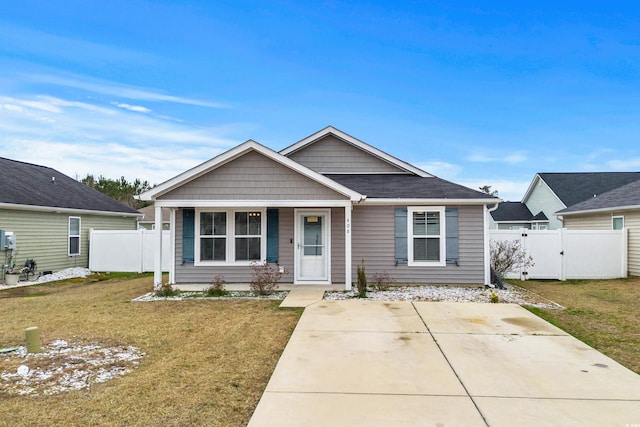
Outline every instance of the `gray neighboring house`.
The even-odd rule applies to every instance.
[[[606,230],[627,228],[628,232],[628,270],[630,275],[640,276],[640,176],[638,180],[601,194],[557,212],[556,214],[562,218],[564,226],[569,229],[590,230]]]
[[[395,282],[417,283],[480,284],[489,283],[487,205],[494,205],[499,199],[436,177],[330,126],[278,152],[250,140],[143,193],[140,198],[155,203],[157,230],[162,209],[170,210],[171,245],[156,252],[155,285],[162,283],[159,265],[163,250],[170,250],[173,258],[168,281],[174,284],[209,284],[216,275],[222,274],[228,283],[248,283],[251,279],[251,262],[265,262],[277,264],[288,271],[281,282],[303,285],[322,284],[342,284],[348,290],[356,276],[356,265],[364,260],[369,279],[376,273],[388,272]]]
[[[140,215],[137,211],[120,203],[49,167],[0,158],[0,230],[14,233],[16,240],[16,248],[13,253],[17,267],[23,266],[27,259],[35,259],[39,271],[55,271],[71,267],[88,267],[89,229],[108,230],[136,229],[137,219]],[[0,261],[4,263],[10,252],[0,247]]]
[[[138,229],[155,230],[155,207],[152,205],[145,207],[138,210],[143,216],[138,219]],[[168,210],[163,210],[162,215],[162,230],[170,230],[170,218]]]
[[[640,172],[581,172],[577,173],[539,173],[535,175],[521,202],[503,202],[491,214],[491,228],[507,229],[518,228],[522,224],[524,228],[537,229],[557,229],[563,227],[562,220],[555,216],[556,212],[630,183],[640,179]],[[526,210],[530,216],[526,217]]]

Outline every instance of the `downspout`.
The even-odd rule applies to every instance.
[[[484,275],[485,285],[491,285],[491,271],[490,248],[490,242],[488,222],[488,217],[491,213],[497,209],[501,200],[498,200],[490,209],[488,203],[483,205],[484,216],[483,214],[484,234]]]

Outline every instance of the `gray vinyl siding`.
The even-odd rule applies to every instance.
[[[196,266],[192,263],[182,263],[182,232],[183,228],[182,217],[182,210],[178,210],[176,214],[176,242],[175,246],[176,254],[176,262],[175,279],[176,283],[210,283],[216,275],[223,275],[226,283],[249,283],[251,280],[251,267],[247,266]],[[292,283],[294,275],[293,249],[294,223],[294,212],[293,208],[281,208],[279,211],[279,264],[284,266],[289,272],[281,278],[281,283]]]
[[[17,266],[22,266],[27,258],[33,258],[37,263],[39,272],[50,270],[57,271],[72,267],[88,267],[89,237],[89,230],[92,228],[96,230],[136,230],[138,220],[134,217],[105,216],[90,214],[76,214],[0,209],[0,229],[14,232],[16,236],[17,249],[14,253]],[[80,255],[72,257],[68,257],[68,225],[69,217],[81,217],[81,232]],[[1,262],[4,261],[5,252],[0,251]]]
[[[538,178],[534,188],[525,203],[533,215],[537,215],[541,210],[546,215],[549,221],[548,226],[549,229],[558,229],[563,227],[562,221],[559,220],[555,215],[556,212],[567,207],[557,198],[557,197],[545,182]]]
[[[484,284],[484,241],[483,206],[449,206],[458,208],[459,218],[459,265],[449,264],[445,267],[410,267],[405,263],[395,264],[395,247],[394,206],[369,207],[365,206],[356,206],[353,211],[352,220],[352,280],[356,281],[356,266],[364,259],[368,279],[375,273],[389,273],[395,283],[456,284]]]
[[[635,210],[631,211],[617,211],[602,213],[564,216],[564,228],[576,230],[612,230],[612,216],[624,216],[624,225],[628,230],[628,274],[635,276],[640,276],[640,210]]]
[[[251,268],[246,266],[196,266],[192,263],[182,264],[182,210],[178,210],[176,214],[176,283],[210,283],[217,274],[223,275],[227,283],[248,283],[251,279]],[[294,275],[294,208],[279,208],[279,264],[286,268],[288,274],[282,277],[281,283],[293,283]],[[345,278],[344,259],[345,254],[344,241],[344,208],[332,208],[331,213],[331,254],[332,262],[331,273],[332,283],[344,283]]]
[[[160,200],[305,200],[344,200],[346,197],[309,178],[302,175],[256,152],[250,152],[160,197]]]
[[[407,172],[371,154],[367,153],[360,149],[332,135],[328,135],[314,143],[307,146],[300,150],[290,154],[288,157],[295,161],[321,173],[329,174],[334,173],[407,173]]]

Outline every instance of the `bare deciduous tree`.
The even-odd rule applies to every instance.
[[[525,269],[535,265],[531,256],[526,254],[519,239],[515,239],[511,241],[505,240],[490,240],[490,250],[491,266],[499,276],[501,281],[507,273],[516,271],[518,268]]]

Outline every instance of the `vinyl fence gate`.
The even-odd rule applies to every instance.
[[[531,230],[527,229],[511,230],[489,230],[489,236],[492,241],[509,240],[507,241],[519,240],[526,255],[531,255],[534,265],[525,270],[521,268],[514,272],[507,274],[507,278],[524,280],[531,279],[552,279],[556,280],[579,279],[607,279],[627,277],[627,230],[571,230],[565,228],[554,230]]]
[[[89,255],[89,267],[90,271],[105,272],[150,272],[154,271],[155,252],[157,244],[157,235],[155,230],[141,230],[90,230],[89,241],[90,248]],[[170,238],[170,230],[162,230],[163,248],[162,271],[169,271],[171,261]]]

